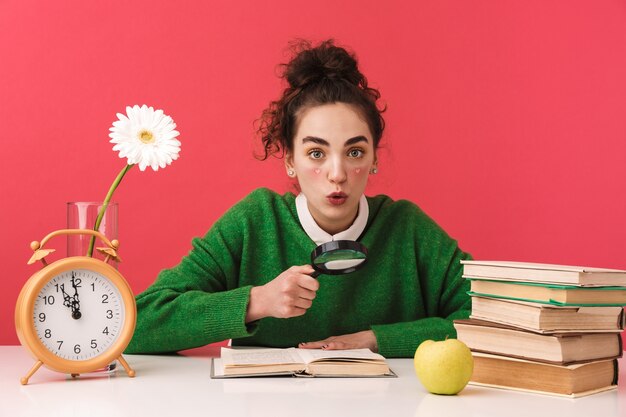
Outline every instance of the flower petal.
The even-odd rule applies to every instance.
[[[155,109],[144,104],[141,107],[137,105],[126,107],[126,115],[117,113],[118,120],[114,121],[109,130],[109,142],[114,144],[113,150],[118,152],[120,158],[127,158],[129,164],[137,164],[142,172],[149,166],[155,171],[164,168],[179,157],[181,142],[175,138],[181,134],[175,130],[176,125],[170,116],[164,114],[163,110]],[[143,130],[152,133],[152,139],[146,143],[142,141],[140,135]]]

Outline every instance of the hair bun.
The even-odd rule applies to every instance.
[[[344,80],[356,86],[361,85],[364,78],[358,69],[357,62],[354,56],[350,54],[343,48],[335,46],[333,40],[328,40],[321,43],[318,47],[312,48],[311,43],[307,41],[300,41],[292,47],[295,53],[295,57],[285,67],[284,77],[292,88],[299,88],[325,80]]]
[[[261,137],[264,155],[259,156],[259,159],[266,159],[272,155],[293,155],[294,142],[298,123],[302,116],[303,109],[334,103],[343,103],[352,106],[366,122],[372,136],[374,149],[377,149],[385,127],[385,122],[382,115],[386,108],[379,109],[377,104],[380,94],[377,89],[369,87],[366,77],[359,71],[356,57],[353,53],[335,45],[333,39],[324,41],[314,48],[309,41],[299,40],[290,43],[292,56],[291,61],[278,67],[282,70],[280,76],[290,84],[284,89],[280,98],[271,102],[263,112],[257,130]]]

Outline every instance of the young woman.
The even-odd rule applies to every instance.
[[[204,237],[193,239],[193,249],[176,267],[162,271],[154,284],[137,297],[138,316],[136,332],[127,352],[138,353],[178,351],[228,339],[235,345],[334,349],[369,348],[388,357],[411,357],[422,340],[455,337],[452,319],[469,317],[468,287],[462,278],[460,260],[469,258],[448,235],[412,202],[394,201],[386,196],[364,197],[368,176],[378,173],[376,153],[384,128],[384,122],[377,105],[378,91],[369,87],[353,56],[329,40],[315,47],[303,42],[292,61],[284,66],[284,77],[289,84],[280,99],[271,103],[263,113],[259,130],[265,149],[264,159],[273,154],[284,154],[286,175],[294,179],[301,191],[297,196],[291,193],[281,195],[267,189],[257,189],[233,207],[217,221]],[[344,275],[311,277],[310,255],[315,246],[331,240],[357,240],[368,248],[368,263],[358,271]]]

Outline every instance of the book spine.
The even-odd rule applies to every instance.
[[[613,362],[614,368],[614,372],[613,385],[617,385],[618,384],[619,374],[619,368],[618,361],[616,358]]]

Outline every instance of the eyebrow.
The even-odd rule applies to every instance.
[[[303,144],[310,142],[316,143],[317,144],[327,146],[331,146],[327,140],[317,137],[311,136],[307,136],[302,139]],[[360,135],[362,136],[357,136],[349,139],[345,142],[344,146],[348,146],[353,145],[360,142],[364,142],[369,143],[368,139],[364,136]]]

